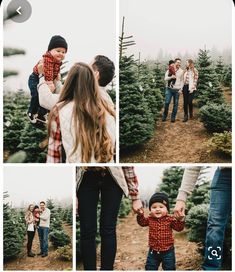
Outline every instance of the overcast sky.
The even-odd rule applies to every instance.
[[[149,197],[156,191],[157,187],[161,184],[163,175],[163,171],[169,167],[158,166],[154,166],[150,165],[152,166],[146,166],[144,167],[140,166],[136,166],[135,169],[136,174],[138,178],[139,184],[139,189],[140,195],[148,195]],[[206,170],[205,176],[209,178],[211,180],[213,176],[216,169],[217,168],[213,166]]]
[[[20,77],[14,77],[7,79],[10,86],[16,86],[16,88],[23,88],[27,87],[27,80],[29,75],[32,71],[32,68],[46,51],[51,37],[58,34],[64,37],[68,43],[68,52],[66,55],[65,60],[69,61],[67,68],[71,67],[76,61],[83,61],[89,63],[95,55],[102,54],[107,56],[115,62],[115,33],[116,29],[115,8],[115,1],[111,0],[101,0],[97,1],[91,0],[74,0],[64,1],[52,0],[46,1],[30,0],[32,8],[32,15],[25,23],[17,23],[13,22],[7,23],[4,27],[4,46],[18,47],[26,50],[26,55],[6,58],[4,58],[4,67],[20,70]],[[9,1],[4,0],[4,6],[5,10]]]
[[[189,53],[197,53],[200,47],[203,49],[205,44],[208,49],[214,46],[220,50],[231,48],[232,34],[232,14],[233,4],[232,0],[168,0],[120,0],[120,29],[121,27],[122,17],[125,16],[125,32],[127,36],[132,35],[136,45],[127,50],[131,53],[135,53],[136,57],[139,51],[143,58],[147,58],[156,57],[159,49],[175,55],[179,52],[183,54],[187,51]]]
[[[42,200],[46,200],[49,198],[60,200],[71,198],[71,204],[72,202],[73,171],[73,167],[56,167],[34,166],[22,166],[18,167],[16,166],[4,167],[4,186],[3,184],[4,191],[8,191],[10,197],[6,200],[14,205],[12,206],[19,206],[22,202],[35,204]]]

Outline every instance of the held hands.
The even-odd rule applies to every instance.
[[[173,211],[174,211],[174,215],[177,220],[183,221],[185,216],[185,202],[181,200],[178,200],[176,203],[175,207]]]
[[[142,202],[138,199],[134,200],[132,202],[132,208],[133,212],[139,214],[143,214],[144,212],[142,204]]]

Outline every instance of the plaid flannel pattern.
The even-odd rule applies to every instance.
[[[142,213],[141,215],[137,215],[137,221],[139,225],[143,227],[145,226],[149,226],[149,247],[154,250],[159,252],[169,250],[174,244],[173,231],[171,230],[182,231],[184,228],[185,222],[181,221],[178,220],[171,216],[167,215],[163,217],[159,218],[154,218],[150,217],[146,218]]]
[[[193,83],[193,84],[196,88],[197,85],[198,77],[199,77],[198,72],[195,68],[194,71],[195,71],[194,75],[193,80],[194,78]],[[186,73],[184,85],[185,83],[186,85],[189,84],[189,72],[187,71]]]
[[[134,171],[134,167],[122,167],[127,184],[129,192],[129,194],[132,200],[136,200],[139,199],[138,182],[137,176],[136,175]]]
[[[62,163],[62,142],[60,126],[60,122],[58,113],[58,109],[56,109],[55,115],[56,113],[55,119],[52,121],[51,126],[51,132],[49,136],[48,148],[47,157],[47,163]]]
[[[43,56],[43,63],[44,75],[45,81],[53,81],[58,75],[60,71],[60,67],[62,64],[62,62],[59,62],[54,59],[50,52],[46,52]],[[35,74],[39,74],[38,71],[37,67],[38,63],[34,66],[33,71]]]

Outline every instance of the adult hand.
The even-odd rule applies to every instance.
[[[185,216],[185,206],[186,206],[184,201],[180,200],[178,200],[177,202],[176,200],[176,204],[175,207],[173,211],[174,211],[174,215],[177,219],[181,220],[180,219]]]
[[[142,203],[138,198],[137,200],[133,200],[132,203],[132,209],[134,212],[135,213],[142,213],[143,209]]]
[[[38,72],[40,74],[44,74],[44,71],[43,60],[40,60],[37,66]]]
[[[182,89],[181,89],[177,92],[180,94],[182,94]]]
[[[176,79],[176,77],[177,76],[173,75],[172,74],[171,79]]]

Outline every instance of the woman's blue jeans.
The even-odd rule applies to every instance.
[[[224,235],[226,226],[229,219],[231,215],[231,211],[232,179],[232,172],[231,168],[227,168],[223,169],[218,168],[215,173],[211,186],[211,190],[210,205],[208,219],[206,236],[204,262],[202,266],[203,270],[220,270],[222,261],[223,251]]]
[[[113,266],[116,253],[116,228],[117,218],[123,193],[123,191],[112,177],[109,172],[106,170],[99,172],[85,172],[81,184],[77,193],[78,201],[78,209],[80,221],[80,233],[81,251],[84,268],[84,270],[96,270],[96,244],[97,222],[97,209],[99,198],[101,199],[101,210],[100,215],[99,228],[101,239],[101,270],[113,270]]]

